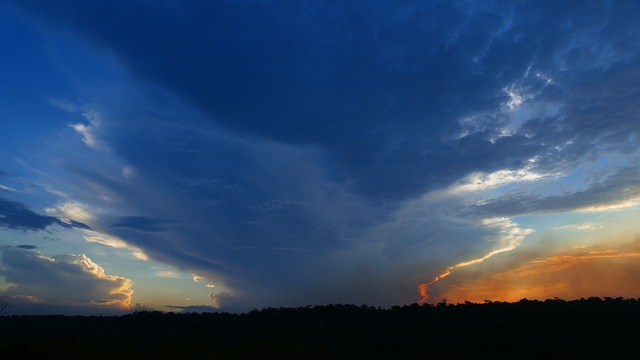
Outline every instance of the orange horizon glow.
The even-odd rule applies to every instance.
[[[418,302],[418,304],[424,304],[428,299],[430,297],[427,292],[429,286],[434,284],[444,278],[450,275],[454,269],[459,268],[481,263],[486,260],[497,254],[501,253],[515,249],[515,244],[510,246],[492,251],[482,257],[467,261],[459,263],[449,267],[442,273],[429,282],[419,285],[418,288],[419,292],[422,297]]]
[[[552,298],[572,299],[595,296],[604,297],[640,297],[640,251],[635,250],[625,251],[613,249],[600,249],[596,250],[584,249],[586,250],[568,254],[556,255],[530,260],[515,268],[493,274],[477,279],[470,279],[459,284],[453,285],[446,291],[439,295],[438,298],[447,299],[452,303],[492,301],[502,301],[513,302],[525,298],[542,300]],[[426,287],[431,283],[427,283],[423,290],[426,296]],[[432,283],[443,278],[440,277]]]

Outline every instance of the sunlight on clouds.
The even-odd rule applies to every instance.
[[[83,254],[67,254],[48,257],[36,251],[5,247],[2,251],[2,265],[0,273],[10,285],[0,295],[24,302],[33,303],[80,305],[88,304],[113,306],[123,309],[129,309],[133,295],[132,280],[124,277],[107,274],[102,267]]]
[[[155,275],[162,278],[166,278],[181,279],[182,277],[178,274],[174,272],[170,271],[159,271],[155,273]]]
[[[613,296],[637,297],[640,292],[640,251],[631,249],[616,249],[585,247],[567,253],[531,260],[517,267],[478,279],[471,279],[459,281],[444,292],[438,295],[439,298],[445,298],[451,302],[461,302],[466,301],[479,302],[484,300],[501,301],[516,301],[523,298],[540,299],[559,297],[567,300],[582,297],[598,296],[602,297]]]
[[[590,231],[594,230],[601,229],[604,227],[602,226],[598,226],[594,224],[588,223],[584,223],[582,224],[573,224],[560,226],[555,228],[555,229],[576,230],[583,230]]]
[[[128,244],[123,240],[113,236],[92,230],[82,229],[83,237],[86,241],[94,243],[99,243],[111,247],[118,249],[124,249],[130,251],[133,256],[138,259],[146,261],[149,260],[148,255],[140,248],[136,246]]]
[[[114,298],[106,299],[95,299],[90,302],[95,303],[109,305],[116,305],[123,308],[128,308],[131,304],[131,298],[134,292],[131,288],[133,284],[132,280],[118,276],[106,274],[103,268],[94,262],[84,254],[74,255],[76,254],[70,254],[68,255],[60,255],[55,258],[56,261],[61,261],[81,267],[83,271],[94,276],[95,278],[108,281],[114,285],[108,292],[109,295],[114,295]]]
[[[74,221],[80,222],[86,224],[90,224],[94,221],[94,217],[89,210],[87,206],[77,202],[67,202],[63,204],[56,207],[45,208],[45,212],[49,215],[59,217],[63,221],[67,222]]]
[[[631,208],[640,205],[640,197],[636,197],[631,199],[611,203],[603,204],[599,204],[578,209],[575,211],[582,213],[597,213],[615,211]]]
[[[194,282],[199,283],[206,281],[208,279],[205,279],[205,278],[192,273],[192,278]],[[212,288],[216,287],[212,284],[208,283],[205,286],[208,288]]]
[[[14,295],[10,297],[12,298],[10,299],[20,300],[35,303],[44,303],[45,301],[45,299],[29,295]]]
[[[495,255],[515,249],[523,240],[527,236],[535,231],[532,229],[524,229],[519,227],[518,224],[507,218],[489,218],[482,221],[484,226],[490,228],[497,229],[499,234],[495,237],[488,237],[484,239],[500,244],[498,248],[489,252],[483,256],[475,259],[458,263],[449,267],[442,273],[429,282],[419,285],[418,288],[421,298],[417,303],[424,303],[428,300],[430,296],[427,292],[430,287],[442,279],[452,274],[453,270],[481,263]]]
[[[482,172],[478,172],[472,173],[448,188],[443,190],[436,190],[426,195],[428,199],[436,200],[443,197],[458,196],[473,192],[489,190],[516,183],[534,182],[543,179],[547,178],[552,175],[535,172],[532,169],[537,159],[533,158],[528,161],[527,166],[516,170],[505,169],[496,171],[490,173]]]
[[[510,184],[516,182],[529,182],[544,178],[548,175],[533,172],[527,166],[523,169],[515,170],[499,170],[492,173],[487,173],[477,172],[468,176],[462,181],[452,187],[448,190],[453,194],[467,192],[480,191]]]

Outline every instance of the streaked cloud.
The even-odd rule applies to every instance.
[[[491,218],[481,221],[484,226],[498,230],[498,235],[494,237],[484,238],[487,240],[498,243],[498,247],[482,256],[471,260],[461,262],[447,267],[445,271],[433,278],[433,280],[418,286],[419,292],[422,297],[418,303],[424,303],[428,300],[430,296],[427,292],[430,286],[447,277],[456,269],[479,264],[490,258],[498,254],[513,250],[520,245],[526,236],[534,232],[534,229],[525,229],[521,228],[515,223],[509,219],[505,218]]]
[[[174,272],[170,271],[157,271],[155,275],[162,278],[167,278],[180,279],[181,277],[180,275]]]
[[[584,248],[574,251],[542,258],[533,259],[517,267],[476,279],[466,281],[458,279],[457,283],[439,295],[439,298],[444,298],[452,302],[472,301],[481,302],[485,300],[516,301],[523,298],[536,299],[558,298],[567,299],[596,296],[601,297],[635,297],[640,288],[637,278],[640,273],[640,251],[599,248]]]
[[[45,212],[48,214],[59,218],[63,221],[69,223],[73,221],[90,224],[94,221],[94,216],[86,205],[76,202],[65,202],[55,207],[51,207],[45,208]]]
[[[131,255],[138,259],[143,260],[149,260],[148,255],[140,248],[134,245],[132,245],[121,239],[117,237],[96,231],[87,229],[82,229],[83,238],[88,242],[97,243],[114,248],[119,249],[123,249],[129,251]]]
[[[640,197],[630,199],[602,204],[596,204],[589,206],[577,209],[576,211],[586,213],[598,213],[603,212],[618,211],[640,205]]]

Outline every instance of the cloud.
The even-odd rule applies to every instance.
[[[94,220],[94,215],[89,211],[88,207],[84,205],[77,202],[67,202],[55,207],[50,207],[45,209],[46,213],[50,215],[55,216],[61,219],[65,222],[69,222],[73,221],[85,223],[90,223]]]
[[[626,166],[612,170],[605,171],[592,178],[591,182],[574,191],[564,191],[559,194],[548,193],[556,187],[574,187],[572,183],[561,178],[553,182],[541,182],[543,193],[534,188],[527,192],[520,191],[502,194],[475,204],[465,204],[460,211],[467,214],[479,214],[483,216],[515,216],[523,214],[570,211],[589,213],[626,209],[637,205],[637,200],[640,189],[635,179],[638,175],[638,168]],[[571,179],[576,171],[566,173],[565,177]]]
[[[106,149],[106,145],[103,141],[99,140],[96,134],[102,125],[102,120],[100,116],[97,112],[92,111],[88,111],[81,114],[89,123],[88,125],[81,123],[70,124],[69,127],[74,130],[82,136],[82,141],[88,146],[97,150],[102,150]]]
[[[617,211],[629,208],[638,206],[640,203],[640,197],[635,198],[607,203],[601,204],[597,204],[577,209],[576,212],[591,213],[596,213],[613,211]]]
[[[0,226],[11,229],[24,230],[30,230],[34,231],[39,230],[43,230],[49,226],[55,224],[59,224],[60,222],[57,218],[50,216],[40,215],[28,209],[22,204],[4,199],[0,197]]]
[[[92,225],[84,234],[88,240],[131,251],[198,274],[226,290],[213,299],[228,308],[341,300],[384,304],[414,300],[415,285],[453,265],[467,269],[499,254],[505,258],[528,234],[528,227],[517,225],[515,216],[553,212],[593,211],[628,205],[638,198],[637,145],[640,135],[637,74],[640,58],[635,40],[640,33],[635,3],[620,1],[593,1],[561,7],[554,3],[411,1],[401,4],[360,1],[347,5],[337,2],[273,4],[244,2],[134,4],[118,0],[103,8],[89,2],[70,1],[60,8],[37,1],[12,1],[6,7],[38,22],[62,37],[78,49],[104,49],[118,58],[116,71],[128,74],[103,86],[86,86],[87,104],[73,106],[60,102],[57,106],[75,113],[84,110],[84,122],[72,121],[71,127],[88,147],[108,146],[109,151],[56,151],[60,144],[52,145],[51,157],[57,159],[47,178],[69,198],[46,209],[48,216],[37,215],[16,203],[0,203],[2,227],[42,229],[58,220]]]
[[[582,249],[541,258],[536,258],[510,269],[475,279],[459,280],[448,289],[439,294],[439,298],[445,298],[451,302],[473,301],[480,302],[484,300],[515,301],[525,298],[542,300],[557,297],[564,299],[572,299],[595,296],[602,297],[634,297],[640,289],[640,286],[636,280],[639,274],[640,252],[627,250],[583,248]]]
[[[182,278],[180,275],[175,273],[171,271],[160,271],[155,273],[155,275],[162,278],[169,278],[178,279]]]
[[[143,260],[149,260],[148,255],[140,248],[134,245],[132,245],[117,237],[89,229],[82,229],[83,237],[87,242],[97,243],[118,249],[124,249],[129,251],[131,255],[138,259]]]
[[[5,247],[2,250],[2,265],[0,273],[10,285],[2,294],[3,297],[26,300],[37,298],[37,302],[46,304],[53,312],[57,306],[77,305],[81,307],[93,307],[95,311],[104,308],[128,309],[133,294],[132,281],[126,278],[105,273],[104,269],[83,254],[69,254],[47,257],[34,250],[29,250]]]
[[[16,190],[16,189],[11,187],[0,184],[0,190],[4,191],[15,192]]]
[[[596,224],[588,223],[584,223],[580,224],[575,224],[565,225],[555,228],[558,229],[577,230],[586,231],[590,231],[603,228],[601,227],[603,226],[597,226]]]
[[[119,221],[115,223],[110,226],[112,228],[116,228],[125,229],[143,232],[156,232],[165,231],[164,225],[170,223],[170,221],[157,219],[153,219],[146,217],[141,217],[130,216],[126,217],[122,217]]]
[[[482,263],[496,255],[516,249],[526,237],[535,231],[532,229],[524,229],[519,227],[518,224],[506,218],[489,218],[482,221],[484,226],[498,230],[498,235],[488,239],[498,243],[498,247],[482,256],[471,260],[461,262],[450,266],[443,272],[428,282],[417,286],[422,297],[418,303],[425,303],[431,296],[427,293],[428,289],[439,281],[451,275],[454,270]]]

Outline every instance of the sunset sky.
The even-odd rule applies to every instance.
[[[0,294],[13,314],[119,314],[137,310],[190,311],[246,311],[254,308],[339,303],[391,306],[418,302],[515,301],[523,298],[640,297],[640,1],[434,1],[300,1],[190,1],[168,0],[55,1],[7,0],[0,3]]]

